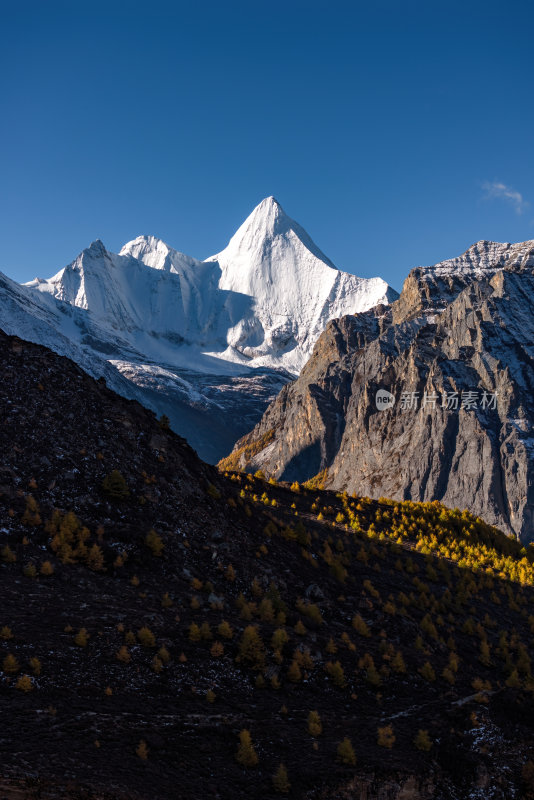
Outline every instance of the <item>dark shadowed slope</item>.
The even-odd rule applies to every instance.
[[[163,428],[149,411],[112,393],[73,364],[45,349],[0,333],[0,693],[3,723],[0,732],[0,789],[6,797],[70,799],[274,798],[288,786],[291,798],[448,799],[480,796],[505,799],[532,788],[533,710],[531,671],[534,573],[531,553],[475,518],[434,505],[369,500],[298,486],[282,486],[239,474],[222,475],[200,461],[182,439]]]

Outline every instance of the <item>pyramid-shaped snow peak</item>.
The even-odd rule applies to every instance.
[[[236,232],[223,252],[211,258],[220,262],[243,255],[246,259],[253,255],[268,255],[274,244],[284,240],[291,248],[302,253],[308,252],[314,255],[317,259],[331,268],[335,269],[334,265],[321,251],[302,227],[285,213],[282,207],[275,198],[271,196],[263,200],[253,211]]]
[[[209,260],[219,263],[221,271],[219,285],[223,290],[253,298],[252,313],[238,322],[228,335],[228,342],[235,352],[264,365],[276,364],[298,372],[311,353],[314,343],[330,319],[345,314],[363,311],[381,302],[387,303],[391,295],[389,286],[381,279],[362,279],[337,269],[321,251],[302,227],[288,216],[273,196],[262,201],[240,227],[224,250]]]

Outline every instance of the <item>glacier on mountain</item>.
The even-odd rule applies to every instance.
[[[102,325],[119,332],[136,349],[162,362],[227,374],[229,362],[251,367],[283,368],[294,374],[298,373],[312,352],[313,346],[329,319],[349,313],[356,313],[396,298],[396,293],[381,278],[363,279],[337,269],[317,247],[303,229],[286,215],[275,199],[270,197],[260,203],[239,229],[222,252],[202,262],[180,253],[153,236],[141,236],[126,244],[117,255],[108,252],[100,241],[95,242],[67,267],[48,280],[36,279],[27,286],[90,312]]]
[[[186,437],[204,458],[214,462],[259,418],[265,407],[287,381],[302,369],[327,322],[336,316],[359,312],[395,299],[397,295],[381,278],[363,279],[337,269],[298,224],[288,217],[273,197],[261,201],[221,253],[203,261],[184,255],[153,236],[140,236],[123,246],[119,254],[111,253],[97,240],[70,264],[48,280],[38,278],[21,286],[2,275],[1,283],[0,325],[6,332],[43,344],[73,359],[94,376],[104,375],[113,389],[169,416],[174,429]]]

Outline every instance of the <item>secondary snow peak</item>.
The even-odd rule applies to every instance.
[[[103,243],[100,239],[96,239],[91,243],[89,247],[82,251],[82,255],[85,254],[91,255],[93,257],[105,257],[108,253],[107,249]]]
[[[193,267],[198,267],[202,262],[172,248],[161,239],[151,235],[142,235],[126,243],[120,251],[119,255],[133,257],[152,269],[160,270],[168,272],[180,273]]]

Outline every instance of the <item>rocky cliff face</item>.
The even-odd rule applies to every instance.
[[[280,479],[306,481],[321,473],[320,481],[328,487],[367,495],[426,501],[437,499],[451,506],[466,507],[524,541],[534,540],[534,277],[534,241],[513,245],[479,242],[458,259],[410,272],[399,300],[390,307],[380,306],[368,312],[332,321],[318,341],[313,354],[298,380],[285,387],[253,431],[238,443],[225,465],[252,470],[260,469]],[[377,406],[377,391],[390,392],[389,405]]]
[[[446,260],[431,267],[417,267],[410,272],[404,284],[402,296],[396,304],[393,319],[395,323],[419,316],[422,312],[440,311],[467,286],[475,281],[490,277],[498,270],[504,268],[522,268],[532,264],[533,240],[515,244],[480,241],[471,246],[467,251],[458,257]]]

